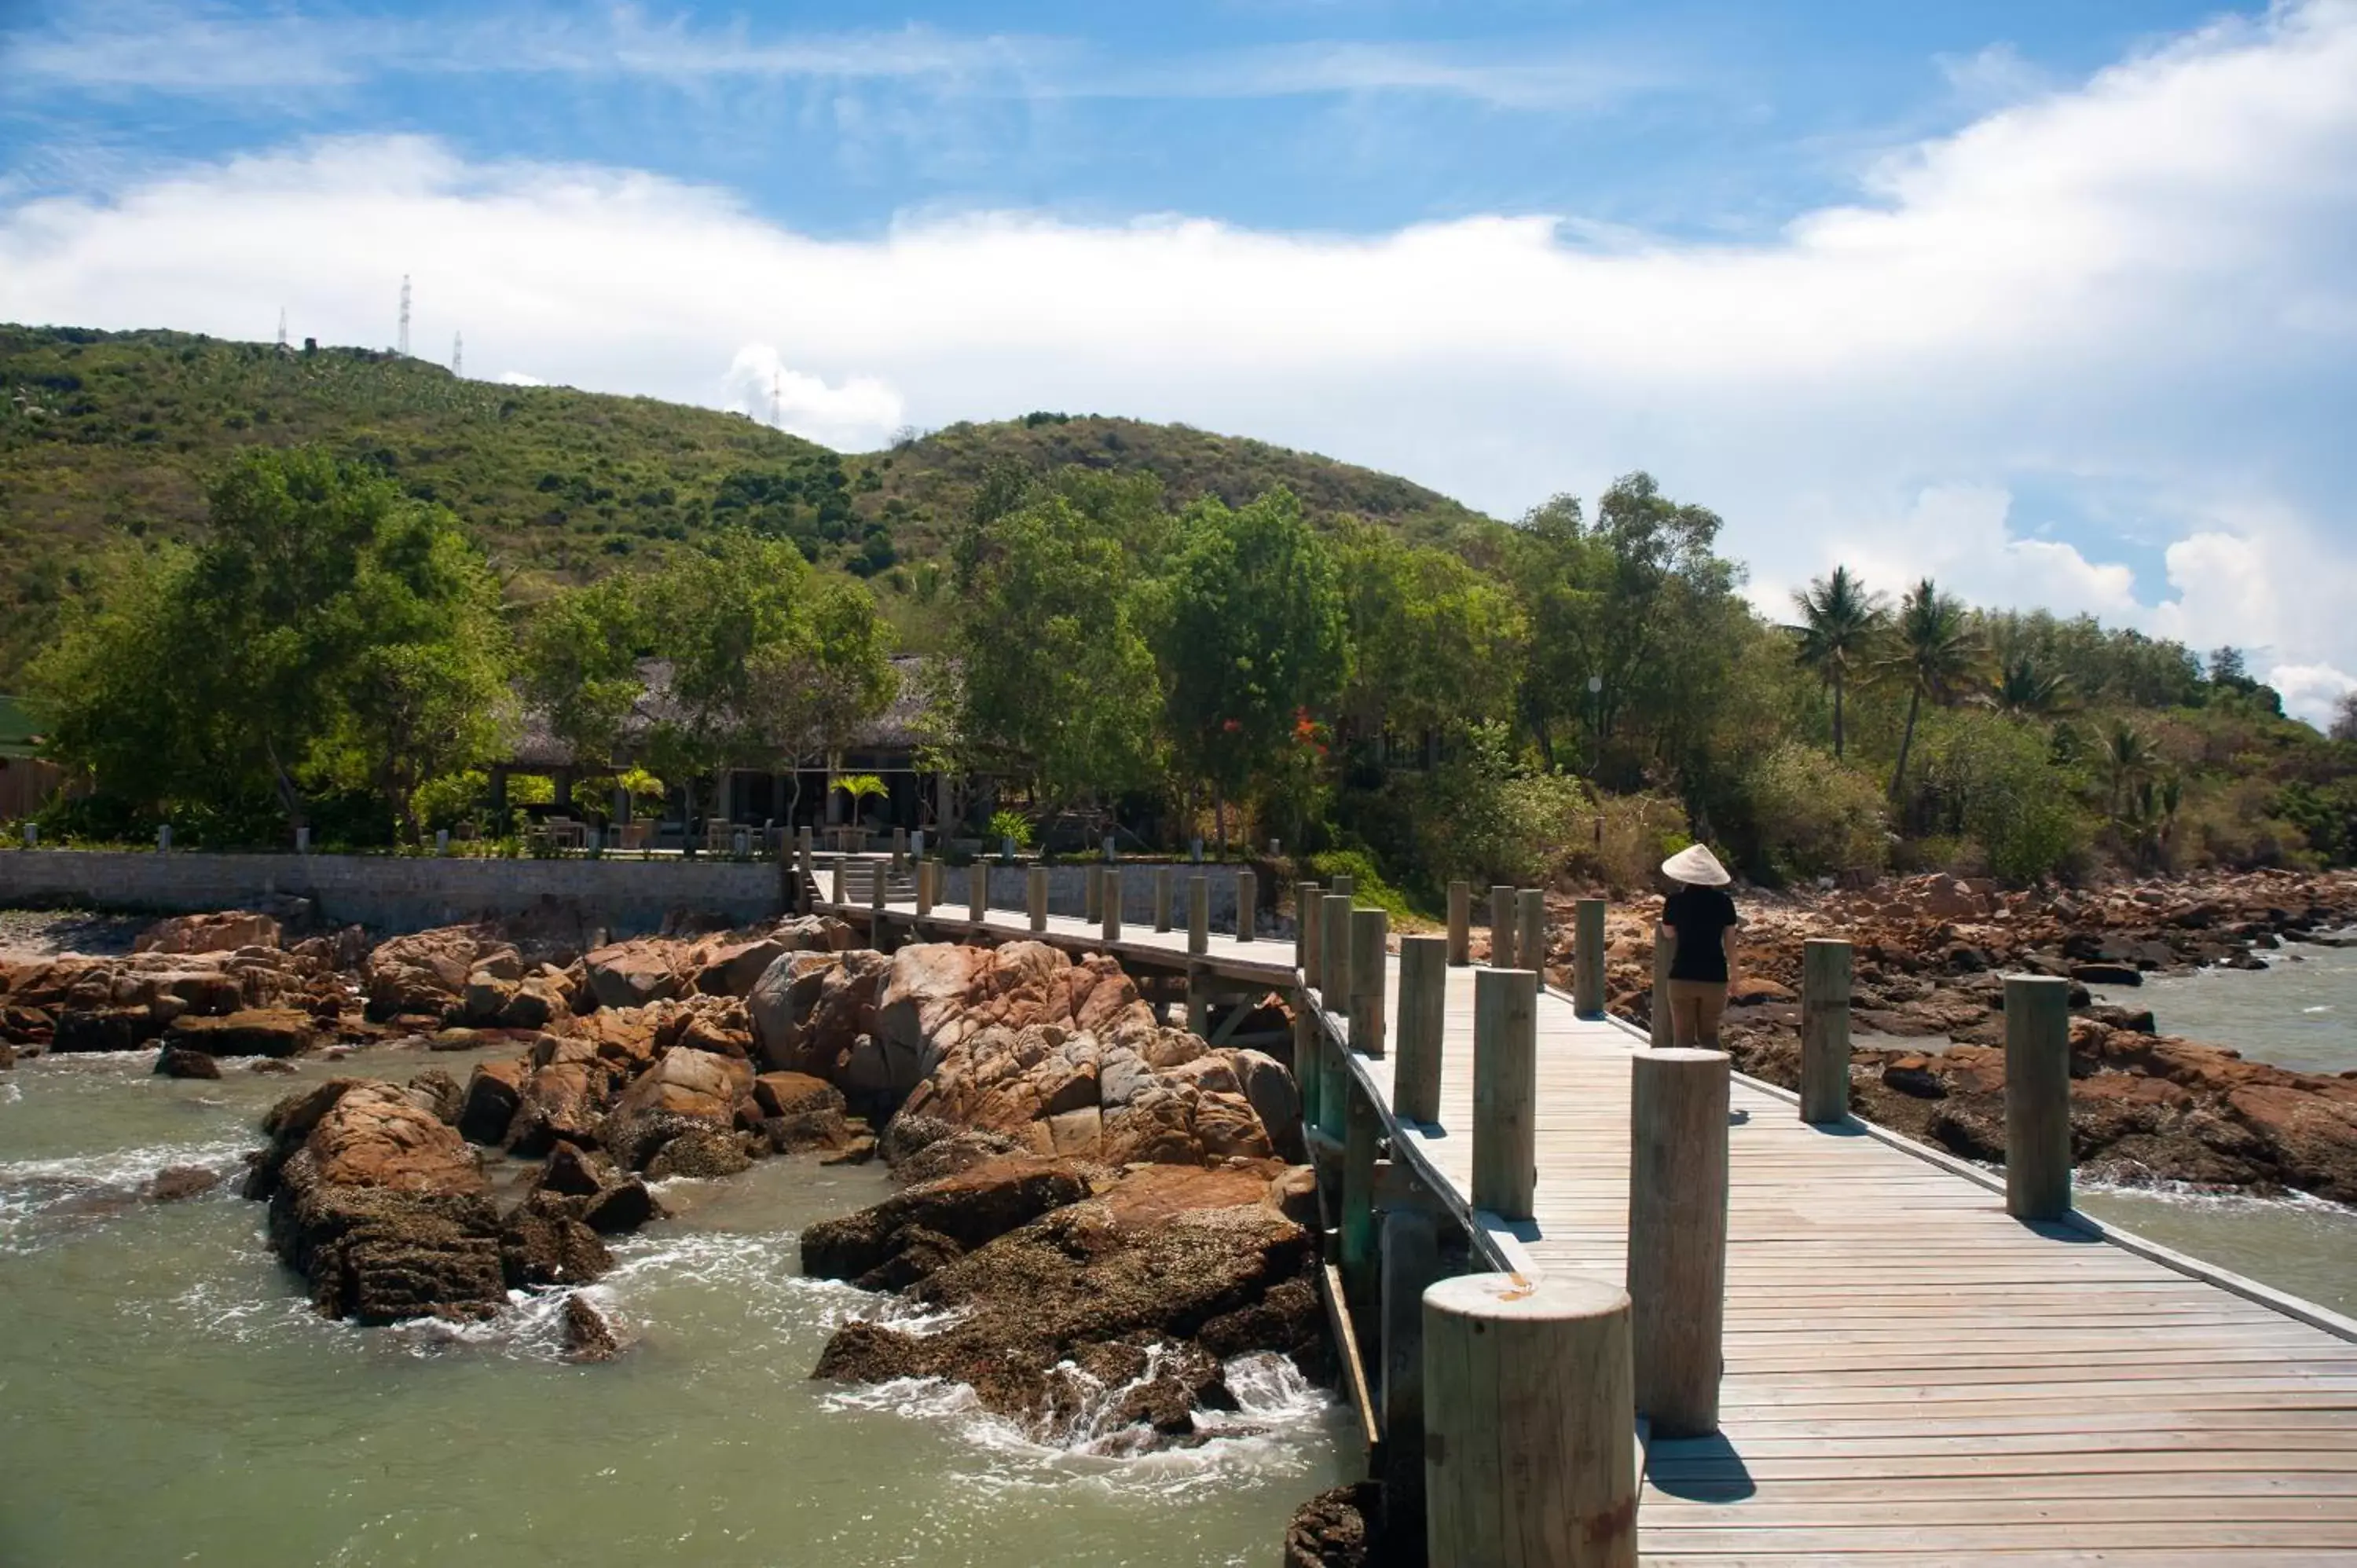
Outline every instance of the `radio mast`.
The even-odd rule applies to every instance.
[[[454,332],[454,338],[450,368],[454,378],[463,376],[463,332]]]
[[[409,357],[411,349],[411,284],[409,274],[404,274],[400,297],[399,325],[397,352],[403,357]]]
[[[276,341],[276,346],[279,351],[283,353],[288,349],[287,320],[285,309],[283,306],[279,314]]]

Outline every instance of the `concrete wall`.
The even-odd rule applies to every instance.
[[[0,904],[70,904],[83,908],[192,912],[251,906],[275,896],[309,898],[330,922],[412,930],[489,916],[534,915],[577,918],[586,933],[600,928],[620,936],[655,930],[673,913],[721,916],[737,924],[773,918],[782,908],[778,865],[769,862],[479,859],[297,854],[0,850]]]

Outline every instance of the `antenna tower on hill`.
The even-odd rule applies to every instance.
[[[463,376],[463,332],[454,332],[454,338],[450,369],[454,377]]]
[[[771,422],[772,426],[781,428],[782,415],[781,371],[773,371]]]
[[[286,310],[282,306],[279,316],[276,340],[276,347],[283,353],[288,346]]]
[[[397,351],[402,357],[409,357],[411,349],[411,284],[409,275],[404,274],[401,287]]]

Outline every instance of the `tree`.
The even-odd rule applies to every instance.
[[[2145,733],[2133,724],[2122,720],[2114,724],[2105,735],[2098,761],[2107,783],[2107,811],[2115,818],[2121,813],[2123,801],[2134,801],[2137,789],[2153,779],[2159,766],[2159,757]]]
[[[1027,778],[1045,802],[1059,807],[1092,801],[1144,783],[1151,775],[1161,697],[1136,575],[1120,537],[1061,494],[1052,494],[978,525],[956,640],[963,675],[962,730],[969,746],[1004,773]]]
[[[2357,742],[2357,688],[2343,693],[2339,700],[2330,729],[2330,738],[2342,741]]]
[[[1183,514],[1178,545],[1164,583],[1157,639],[1166,687],[1168,730],[1175,750],[1192,772],[1211,784],[1222,852],[1228,843],[1226,804],[1248,789],[1278,753],[1300,711],[1328,704],[1341,685],[1347,657],[1341,597],[1331,556],[1304,522],[1297,499],[1281,488],[1236,510],[1209,497]]]
[[[2033,655],[2020,654],[2005,659],[1982,698],[1988,706],[2011,716],[2040,716],[2062,711],[2069,703],[2071,687],[2067,675],[2041,665]]]
[[[1886,616],[1878,599],[1844,566],[1837,565],[1829,576],[1814,580],[1808,590],[1794,592],[1793,600],[1803,618],[1802,625],[1791,628],[1798,638],[1797,659],[1830,689],[1833,700],[1833,746],[1837,761],[1845,753],[1844,698],[1846,683],[1853,672],[1861,669],[1882,634]]]
[[[1905,774],[1923,698],[1945,706],[1969,687],[1979,667],[1982,652],[1959,601],[1940,592],[1927,576],[1907,593],[1894,619],[1888,650],[1878,664],[1878,671],[1904,686],[1909,693],[1909,704],[1890,788],[1893,801],[1903,801]]]
[[[1366,739],[1392,733],[1408,736],[1460,735],[1472,724],[1512,718],[1527,633],[1523,610],[1505,588],[1445,550],[1407,545],[1380,528],[1361,524],[1343,532],[1342,574],[1352,655],[1351,679],[1339,696],[1351,728]]]
[[[372,789],[393,819],[414,832],[413,794],[428,777],[477,764],[494,750],[508,719],[507,649],[491,578],[451,514],[317,449],[253,451],[236,460],[210,489],[207,520],[195,547],[120,564],[33,671],[34,701],[52,726],[59,756],[93,769],[102,789],[166,810],[183,807],[251,825],[257,802],[272,800],[285,825],[304,826],[311,795],[337,788]]]
[[[630,710],[644,690],[637,658],[649,639],[630,582],[617,577],[555,595],[534,611],[519,643],[519,676],[524,697],[547,716],[550,729],[577,764],[602,768],[611,764]]]

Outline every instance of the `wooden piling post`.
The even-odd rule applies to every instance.
[[[888,877],[886,864],[878,860],[874,865],[869,888],[870,934],[872,946],[878,951],[891,951],[887,909]]]
[[[1490,968],[1511,969],[1514,967],[1514,927],[1516,917],[1515,889],[1503,884],[1491,886],[1490,897],[1490,930],[1491,943]]]
[[[1322,935],[1319,928],[1322,912],[1323,891],[1319,884],[1313,882],[1297,882],[1295,896],[1297,935],[1297,965],[1308,985],[1314,988],[1320,984],[1320,961],[1322,958]]]
[[[1355,877],[1350,875],[1345,874],[1333,876],[1329,889],[1331,893],[1347,897],[1355,897]]]
[[[839,853],[832,866],[832,896],[831,902],[840,908],[845,905],[845,864],[847,857]]]
[[[1103,868],[1100,892],[1102,940],[1109,942],[1120,940],[1123,933],[1122,876],[1117,865],[1107,865]]]
[[[1173,873],[1170,867],[1165,865],[1155,868],[1153,882],[1156,910],[1153,929],[1158,933],[1168,933],[1172,928]]]
[[[1237,870],[1235,883],[1236,909],[1235,921],[1235,939],[1240,942],[1249,942],[1255,940],[1257,904],[1257,876],[1254,871],[1246,867]]]
[[[1085,923],[1093,925],[1101,922],[1103,904],[1103,880],[1105,868],[1101,863],[1090,862],[1083,866],[1083,903],[1082,918]]]
[[[1514,954],[1519,967],[1530,969],[1538,975],[1542,989],[1545,983],[1545,966],[1549,951],[1544,893],[1541,888],[1521,889],[1517,895],[1517,928],[1514,944]]]
[[[920,860],[915,864],[915,901],[917,917],[921,920],[931,915],[935,900],[935,875],[939,868],[937,863]]]
[[[811,913],[816,881],[813,832],[807,825],[798,830],[796,853],[797,880],[795,908],[798,915],[807,916]]]
[[[1466,1275],[1436,1283],[1424,1294],[1424,1385],[1427,1562],[1435,1568],[1636,1568],[1638,1495],[1629,1295],[1609,1281],[1560,1272],[1535,1282],[1517,1273]]]
[[[1208,1036],[1210,1030],[1208,1013],[1211,998],[1210,977],[1200,970],[1190,970],[1187,978],[1187,1027],[1189,1032],[1199,1036]]]
[[[1846,940],[1813,939],[1804,942],[1802,1004],[1801,1120],[1813,1124],[1835,1124],[1846,1119],[1850,1096],[1850,1025],[1852,948]]]
[[[1352,901],[1349,895],[1329,892],[1321,901],[1321,1002],[1328,1012],[1348,1018],[1351,1001],[1351,945]]]
[[[969,918],[978,926],[986,920],[989,908],[989,865],[985,858],[976,857],[968,867]]]
[[[1364,1312],[1376,1305],[1378,1252],[1372,1190],[1381,1130],[1379,1112],[1355,1078],[1345,1078],[1345,1130],[1338,1245],[1345,1296],[1356,1312]]]
[[[2027,1220],[2058,1220],[2072,1208],[2072,1160],[2070,1112],[2069,981],[2056,976],[2007,975],[2004,982],[2006,1037],[2007,1208],[2015,1218]]]
[[[1387,912],[1379,908],[1355,909],[1351,916],[1351,1040],[1352,1048],[1372,1058],[1385,1055],[1388,1034],[1384,982],[1387,959]]]
[[[1321,1024],[1317,1026],[1316,1069],[1321,1080],[1318,1094],[1320,1109],[1319,1130],[1329,1137],[1339,1141],[1345,1137],[1346,1108],[1351,1092],[1351,1079],[1343,1050]]]
[[[1716,1431],[1723,1360],[1723,1327],[1727,1226],[1729,1058],[1723,1051],[1671,1048],[1637,1051],[1632,1058],[1627,1288],[1632,1303],[1637,1407],[1661,1436],[1700,1436]]]
[[[1575,903],[1573,988],[1575,1013],[1585,1017],[1602,1017],[1606,1010],[1606,899],[1583,897]]]
[[[1394,1109],[1400,1118],[1419,1122],[1437,1122],[1446,1012],[1448,939],[1433,935],[1405,935],[1401,939],[1394,1097]]]
[[[890,864],[892,871],[898,872],[905,867],[908,860],[909,847],[908,832],[905,829],[897,827],[892,830]]]
[[[1463,879],[1450,881],[1448,889],[1447,961],[1449,966],[1463,967],[1469,963],[1470,884]]]
[[[1485,970],[1476,977],[1473,1079],[1472,1206],[1509,1220],[1528,1219],[1534,1215],[1536,1064],[1535,1059],[1537,976],[1527,970]]]
[[[1305,1130],[1321,1124],[1320,1101],[1321,1080],[1318,1069],[1318,1043],[1321,1035],[1316,1026],[1307,996],[1293,997],[1292,1029],[1293,1058],[1292,1068],[1301,1101],[1301,1119]]]
[[[1208,952],[1209,938],[1209,878],[1200,873],[1189,875],[1188,886],[1189,899],[1188,920],[1188,950],[1190,955],[1202,956]]]
[[[1048,928],[1049,898],[1049,874],[1047,868],[1034,865],[1028,869],[1026,892],[1029,929],[1036,934],[1045,932]]]
[[[1655,1048],[1668,1048],[1674,1045],[1674,1034],[1672,1022],[1669,986],[1669,972],[1674,955],[1671,940],[1661,938],[1657,929],[1652,957],[1652,985],[1649,1000],[1649,1030],[1651,1045]]]
[[[1422,1296],[1442,1276],[1437,1224],[1430,1212],[1394,1207],[1382,1217],[1378,1316],[1380,1346],[1378,1402],[1383,1436],[1381,1469],[1383,1527],[1385,1541],[1404,1545],[1425,1538],[1425,1469]],[[1435,937],[1434,941],[1445,955],[1445,940]]]

